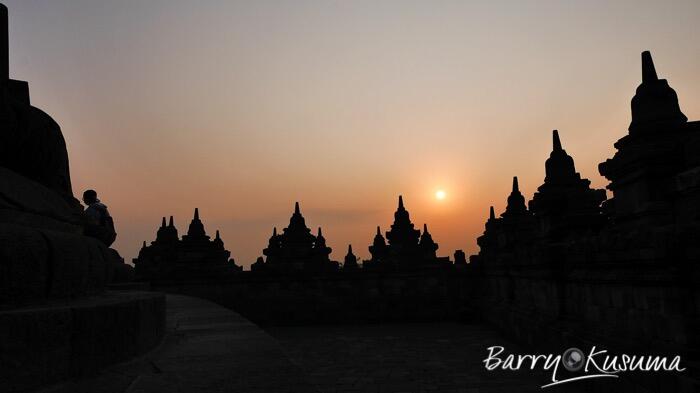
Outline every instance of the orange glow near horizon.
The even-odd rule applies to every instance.
[[[630,118],[629,103],[640,80],[640,52],[651,49],[658,73],[678,92],[681,108],[691,121],[700,117],[700,52],[691,37],[698,36],[699,1],[691,0],[665,4],[653,1],[530,2],[394,1],[195,2],[182,0],[122,1],[67,0],[40,2],[6,0],[10,13],[11,77],[29,81],[33,104],[47,112],[61,125],[68,147],[75,195],[93,187],[114,216],[118,234],[115,247],[130,262],[144,241],[153,241],[162,216],[173,215],[180,235],[185,233],[196,206],[210,236],[219,228],[226,247],[239,264],[248,267],[265,248],[273,227],[286,228],[296,200],[313,232],[321,225],[334,259],[341,261],[350,243],[358,258],[367,258],[377,224],[385,232],[392,222],[398,195],[402,195],[416,229],[427,223],[441,256],[452,256],[456,248],[473,255],[491,205],[501,214],[515,174],[528,201],[544,179],[544,163],[551,149],[551,129],[559,129],[564,149],[575,159],[577,170],[598,189],[608,184],[597,172],[597,165],[614,154],[613,143],[626,134]]]

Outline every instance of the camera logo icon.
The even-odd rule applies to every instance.
[[[585,359],[585,355],[580,349],[576,348],[568,348],[564,353],[561,359],[561,361],[565,369],[571,372],[575,372],[579,371],[583,368]]]

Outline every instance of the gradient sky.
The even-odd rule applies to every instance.
[[[265,247],[273,226],[285,227],[297,199],[310,227],[322,226],[335,260],[341,260],[351,242],[357,255],[365,259],[377,224],[385,231],[393,219],[397,196],[402,193],[415,225],[427,223],[444,256],[459,248],[476,253],[476,237],[482,232],[489,205],[502,212],[515,174],[528,201],[544,177],[544,162],[551,148],[551,129],[559,129],[565,149],[575,158],[578,170],[600,188],[607,183],[597,172],[597,164],[614,154],[612,144],[627,132],[630,100],[640,80],[640,51],[651,49],[658,73],[677,91],[683,112],[692,120],[700,119],[700,0],[677,1],[337,1],[13,0],[4,2],[10,9],[11,77],[29,81],[33,104],[53,116],[62,127],[69,151],[74,193],[94,187],[113,214],[119,235],[115,246],[128,261],[135,256],[143,240],[153,241],[162,216],[172,214],[182,235],[197,206],[208,233],[220,229],[225,244],[239,264],[249,266]],[[441,187],[448,195],[439,203],[433,195]]]

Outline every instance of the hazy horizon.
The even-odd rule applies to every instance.
[[[512,0],[481,3],[450,1],[365,1],[347,2],[315,1],[195,2],[180,0],[125,1],[65,0],[9,0],[11,78],[29,81],[32,104],[49,113],[61,126],[68,146],[74,195],[93,187],[114,216],[118,237],[114,247],[130,262],[144,241],[152,241],[163,216],[173,215],[180,234],[184,234],[197,206],[209,236],[218,230],[238,264],[248,267],[265,248],[273,227],[286,228],[296,200],[313,232],[321,225],[335,260],[342,260],[350,242],[357,256],[366,259],[377,225],[387,231],[400,193],[418,229],[426,222],[442,256],[451,256],[456,248],[473,255],[491,204],[501,214],[514,175],[528,201],[544,178],[544,163],[551,149],[551,130],[558,129],[565,149],[575,160],[577,170],[598,189],[606,185],[596,166],[614,154],[613,143],[626,134],[630,119],[630,101],[641,79],[640,52],[651,50],[659,77],[667,79],[678,94],[681,109],[691,121],[700,119],[700,52],[691,38],[700,36],[700,2],[693,0],[663,4],[654,1],[524,2]],[[445,200],[435,199],[436,190],[445,190]]]

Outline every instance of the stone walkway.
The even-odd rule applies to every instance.
[[[297,393],[318,392],[313,386],[306,382],[302,371],[288,360],[279,343],[259,328],[236,313],[207,301],[183,296],[167,295],[167,336],[162,345],[152,352],[136,360],[109,368],[100,374],[87,380],[71,381],[42,390],[47,393],[186,393],[232,392],[259,393],[274,392]]]
[[[529,371],[486,371],[482,362],[487,353],[486,347],[495,345],[504,346],[507,353],[519,353],[516,346],[506,341],[489,329],[481,326],[450,323],[429,324],[401,324],[345,326],[297,327],[268,327],[268,332],[280,341],[292,360],[301,366],[309,376],[310,380],[322,393],[387,393],[410,392],[440,393],[555,392],[574,392],[580,389],[573,384],[541,390],[542,385],[550,382],[551,374]]]
[[[540,386],[548,382],[549,374],[528,372],[487,372],[481,364],[488,346],[499,345],[506,347],[508,353],[524,353],[485,327],[452,323],[340,326],[278,327],[268,329],[269,334],[234,312],[204,300],[175,295],[167,295],[167,335],[165,341],[154,351],[130,362],[114,366],[91,378],[71,381],[45,389],[42,393],[185,393],[224,392],[247,393],[351,393],[396,393],[400,392],[453,393],[542,392]],[[546,393],[571,392],[574,386],[564,388],[547,388]]]

